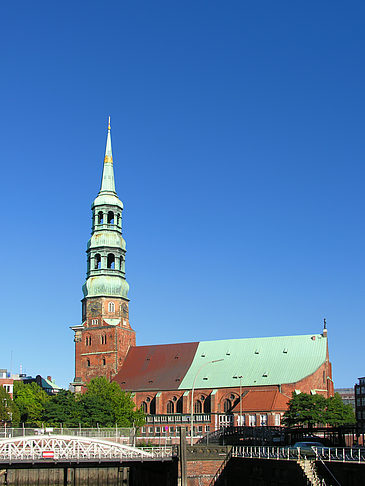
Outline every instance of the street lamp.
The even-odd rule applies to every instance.
[[[239,403],[240,407],[240,426],[242,426],[242,380],[243,376],[241,375],[232,377],[240,380],[240,399]]]
[[[194,390],[196,379],[198,375],[202,368],[210,364],[222,361],[225,359],[219,359],[217,360],[213,360],[202,364],[197,371],[194,378],[191,393],[191,416],[190,420],[191,428],[191,447],[193,444],[193,429],[194,415],[193,400]]]

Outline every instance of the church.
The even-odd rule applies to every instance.
[[[73,326],[75,347],[75,377],[72,384],[76,392],[83,392],[89,380],[98,376],[104,376],[118,383],[122,389],[131,392],[137,407],[143,409],[147,416],[147,425],[141,429],[143,435],[175,436],[182,425],[188,428],[193,418],[194,435],[198,436],[223,425],[280,426],[283,413],[293,392],[301,392],[331,396],[334,390],[328,344],[326,324],[321,334],[247,338],[141,346],[136,346],[136,334],[131,325],[129,314],[128,284],[125,271],[126,243],[122,235],[122,220],[123,204],[116,194],[112,152],[110,118],[109,118],[101,188],[91,207],[92,213],[92,234],[87,246],[87,273],[83,291],[81,324]]]

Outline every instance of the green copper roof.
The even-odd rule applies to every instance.
[[[95,248],[104,247],[119,248],[126,249],[126,243],[122,236],[119,232],[113,231],[98,231],[93,233],[88,243],[88,249]]]
[[[211,388],[234,387],[239,386],[239,379],[233,377],[242,376],[242,386],[257,386],[290,383],[297,382],[316,371],[326,359],[327,345],[327,338],[317,334],[315,335],[285,336],[261,338],[237,339],[214,341],[206,341],[200,342],[191,366],[180,384],[179,389],[191,389],[196,375],[195,388]],[[224,361],[208,364],[200,369],[203,364],[211,361],[220,359]]]
[[[121,200],[115,195],[114,195],[103,193],[104,194],[99,194],[94,201],[92,205],[93,210],[95,206],[108,205],[113,206],[117,206],[123,209],[123,204]]]
[[[127,298],[129,289],[129,285],[126,280],[117,276],[101,275],[97,276],[89,277],[86,282],[83,286],[84,297],[105,296],[111,296],[122,297]]]

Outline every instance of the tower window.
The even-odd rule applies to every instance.
[[[98,224],[103,224],[104,220],[104,216],[102,211],[101,210],[98,214]]]
[[[230,399],[226,399],[224,402],[224,411],[225,413],[229,412],[232,406],[231,400]]]
[[[91,344],[91,336],[87,336],[86,339],[86,346],[90,346]]]
[[[117,214],[117,223],[118,227],[120,223],[120,216],[121,215]]]
[[[95,261],[94,268],[96,269],[100,269],[101,267],[101,256],[100,254],[96,254],[94,260]]]
[[[111,211],[109,211],[108,214],[107,218],[108,218],[107,220],[108,224],[114,224],[114,213]]]
[[[174,403],[170,400],[169,402],[168,400],[167,407],[167,413],[170,414],[174,413]]]
[[[98,325],[98,319],[92,319],[91,324],[94,325]]]
[[[105,334],[101,336],[101,344],[106,344],[107,340],[107,338]]]
[[[90,367],[90,361],[91,360],[87,359],[87,366]]]
[[[114,254],[108,254],[107,259],[107,268],[110,269],[114,269],[115,267],[115,258]]]
[[[102,361],[103,366],[107,365],[106,364],[106,360],[104,357]]]
[[[114,302],[109,302],[108,307],[108,312],[113,313],[115,312],[115,306]]]

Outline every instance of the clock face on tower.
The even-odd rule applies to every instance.
[[[128,317],[128,307],[126,303],[123,303],[121,307],[122,314],[124,317]]]
[[[101,312],[101,304],[97,302],[91,302],[88,307],[89,307],[89,312],[92,316],[96,316],[100,314]]]

